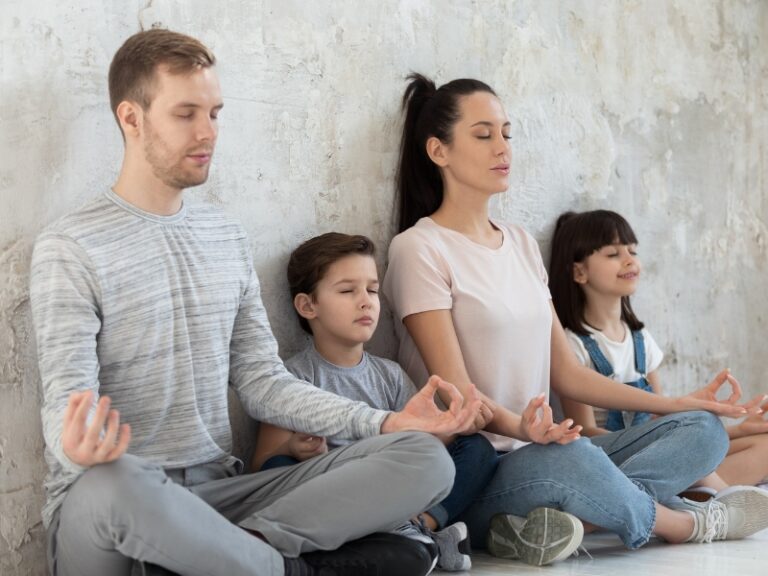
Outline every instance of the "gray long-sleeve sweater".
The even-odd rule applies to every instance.
[[[171,469],[231,458],[232,439],[227,404],[227,384],[231,383],[250,416],[286,428],[324,436],[364,437],[377,434],[387,413],[321,391],[297,380],[282,365],[262,302],[244,229],[216,208],[202,204],[186,205],[174,216],[162,217],[141,211],[109,191],[92,203],[51,225],[37,240],[32,258],[31,298],[43,394],[42,416],[49,473],[46,483],[47,501],[42,514],[46,528],[71,484],[83,470],[64,455],[61,442],[63,416],[70,392],[91,389],[97,396],[108,395],[133,433],[129,452]]]

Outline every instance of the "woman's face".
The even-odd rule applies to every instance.
[[[441,168],[446,192],[469,189],[488,194],[503,192],[507,189],[511,155],[509,141],[511,125],[498,97],[486,92],[476,92],[459,100],[460,118],[454,126],[452,143],[446,144],[432,137],[426,145],[434,162]]]

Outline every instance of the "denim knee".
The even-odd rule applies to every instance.
[[[719,418],[710,412],[702,411],[691,411],[675,415],[680,425],[691,427],[692,431],[687,446],[688,450],[700,454],[700,461],[704,471],[702,476],[714,471],[720,464],[727,454],[730,442],[728,434]]]

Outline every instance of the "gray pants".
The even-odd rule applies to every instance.
[[[112,463],[89,468],[72,486],[49,531],[49,567],[53,576],[129,576],[135,560],[158,565],[181,575],[283,575],[283,555],[293,557],[308,551],[334,549],[347,541],[375,532],[393,529],[408,518],[442,500],[450,490],[454,477],[453,463],[439,440],[422,433],[397,433],[366,439],[294,466],[237,476],[233,471],[215,463],[167,473],[160,467],[128,454]],[[244,528],[262,533],[270,545],[242,529]]]

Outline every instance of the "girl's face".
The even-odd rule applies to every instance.
[[[604,246],[589,256],[581,262],[574,264],[574,281],[582,286],[588,299],[592,295],[622,297],[631,295],[635,292],[641,269],[641,264],[634,244],[628,245],[616,243]]]
[[[489,195],[505,191],[508,187],[508,179],[511,157],[509,142],[511,126],[510,122],[498,98],[492,94],[485,92],[476,92],[460,98],[459,104],[460,118],[453,127],[453,138],[450,144],[444,143],[434,137],[430,138],[427,143],[427,151],[431,158],[440,168],[447,192],[458,188],[475,190]]]

